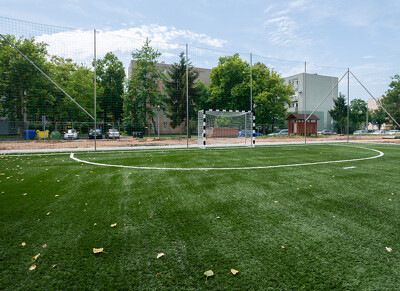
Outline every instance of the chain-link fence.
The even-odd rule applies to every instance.
[[[182,44],[164,43],[162,33],[153,39],[141,31],[133,29],[113,32],[56,27],[0,17],[0,137],[2,149],[71,148],[123,147],[141,145],[197,145],[199,136],[198,113],[202,109],[252,111],[255,115],[255,129],[256,141],[263,142],[276,135],[317,136],[317,132],[351,134],[358,130],[391,129],[397,126],[395,120],[398,108],[389,106],[394,119],[389,119],[387,113],[379,117],[378,106],[370,104],[365,100],[380,97],[388,91],[391,80],[397,73],[395,69],[357,77],[345,68],[336,68],[295,61],[280,60],[251,54],[221,51]],[[338,116],[335,110],[341,106],[346,106]],[[231,126],[225,122],[224,127]]]

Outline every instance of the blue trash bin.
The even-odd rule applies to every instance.
[[[24,139],[34,139],[35,137],[36,131],[34,130],[25,130],[23,131]]]

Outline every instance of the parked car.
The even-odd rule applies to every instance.
[[[288,129],[285,129],[281,130],[278,132],[268,134],[269,136],[282,135],[288,135]]]
[[[251,136],[252,134],[252,130],[241,130],[240,132],[239,130],[238,136],[240,137],[244,137],[246,133],[246,136]],[[256,132],[252,135],[257,136],[262,136],[263,134]]]
[[[325,129],[317,132],[319,135],[331,135],[336,134],[331,131],[327,129]]]
[[[392,135],[400,135],[400,130],[389,130],[387,133],[387,134]]]
[[[353,135],[364,135],[368,134],[368,131],[366,130],[357,130],[353,132]]]
[[[89,133],[88,134],[88,138],[90,139],[94,139],[96,135],[96,139],[102,139],[102,133],[100,129],[90,129]]]
[[[75,129],[68,129],[67,132],[64,132],[64,139],[66,140],[70,140],[68,139],[73,140],[78,139],[78,135],[79,131],[78,133]]]
[[[106,132],[105,136],[107,139],[110,138],[118,138],[119,140],[120,136],[120,132],[116,129],[110,129]]]
[[[370,134],[377,135],[381,135],[386,134],[386,130],[376,130],[374,131]]]

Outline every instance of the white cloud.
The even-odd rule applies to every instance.
[[[174,55],[178,56],[180,51],[183,51],[185,47],[182,43],[189,43],[193,45],[203,45],[221,49],[226,42],[225,40],[211,37],[205,34],[200,34],[187,30],[181,30],[171,27],[156,25],[143,25],[139,27],[127,28],[116,30],[98,30],[96,36],[96,47],[98,59],[102,57],[109,51],[117,52],[124,55],[129,59],[131,53],[142,46],[145,39],[148,38],[151,42],[152,47],[162,52],[164,58],[168,58],[168,56]],[[93,31],[81,30],[78,29],[51,34],[44,34],[35,38],[39,41],[42,41],[48,44],[48,51],[50,55],[56,55],[72,59],[76,62],[90,64],[93,58],[94,44],[94,38]]]
[[[287,17],[278,17],[280,18],[275,18],[267,20],[264,25],[268,32],[267,33],[270,42],[274,45],[283,46],[287,46],[292,44],[298,40],[296,33],[296,29],[297,25],[291,18]]]

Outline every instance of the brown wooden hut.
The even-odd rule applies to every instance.
[[[320,120],[318,117],[313,114],[306,114],[306,115],[298,113],[292,113],[285,119],[288,120],[288,132],[290,136],[291,134],[298,135],[304,135],[305,123],[305,119],[307,119],[306,131],[308,136],[309,135],[313,134],[317,135],[317,121]]]

